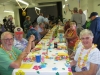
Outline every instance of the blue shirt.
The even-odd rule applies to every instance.
[[[43,16],[39,16],[37,19],[37,23],[39,24],[44,22],[44,17]]]
[[[33,28],[32,28],[28,30],[26,37],[27,39],[31,36],[29,35],[34,35],[35,36],[35,40],[40,40],[41,38],[39,32],[37,31]]]
[[[21,41],[20,41],[15,38],[14,39],[14,46],[20,50],[23,51],[26,47],[28,43],[29,42],[25,39],[23,37]]]

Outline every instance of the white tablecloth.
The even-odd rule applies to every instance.
[[[71,67],[69,66],[65,66],[65,64],[69,65],[69,63],[66,63],[66,59],[59,60],[57,61],[54,59],[60,51],[60,54],[62,52],[66,52],[67,54],[67,50],[59,50],[54,48],[54,42],[58,42],[60,40],[58,38],[54,39],[50,44],[50,48],[48,45],[49,40],[48,42],[48,40],[44,41],[45,40],[41,40],[40,43],[44,43],[46,44],[42,46],[43,48],[39,51],[38,51],[40,55],[41,53],[41,57],[43,52],[47,52],[47,48],[48,50],[48,56],[52,59],[46,59],[45,57],[45,63],[47,63],[46,67],[44,68],[43,68],[36,70],[32,68],[35,66],[39,66],[42,64],[40,63],[36,63],[35,61],[33,62],[22,62],[24,63],[33,64],[33,65],[30,69],[14,69],[12,75],[16,75],[16,71],[17,72],[20,70],[22,70],[25,74],[26,75],[69,75],[68,73],[69,71],[68,72],[68,67]],[[57,43],[60,45],[66,46],[66,44],[64,43]],[[45,46],[45,50],[44,48]],[[69,74],[71,75],[73,74]],[[30,54],[31,56],[31,53]]]

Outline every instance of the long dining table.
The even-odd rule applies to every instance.
[[[54,36],[54,33],[56,29],[58,26],[54,26],[41,40],[35,47],[34,49],[37,51],[33,51],[28,54],[27,58],[22,61],[22,64],[20,68],[16,69],[14,69],[12,75],[73,75],[71,71],[71,68],[69,62],[70,64],[70,60],[69,60],[67,48],[65,40],[62,36],[62,38],[60,38],[59,37],[61,34],[63,37],[64,33],[59,33],[59,30],[63,30],[63,26],[59,26],[57,37],[56,38],[52,37]],[[36,55],[40,55],[41,57],[41,62],[37,63],[39,62],[36,62],[36,58],[35,57]],[[60,40],[62,39],[62,43]]]

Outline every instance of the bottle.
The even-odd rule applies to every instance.
[[[63,36],[61,32],[59,35],[59,42],[62,43],[63,41]]]

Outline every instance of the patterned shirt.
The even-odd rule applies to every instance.
[[[21,41],[20,41],[15,38],[14,39],[14,46],[20,50],[23,51],[26,47],[28,43],[29,42],[25,39],[23,37]]]

